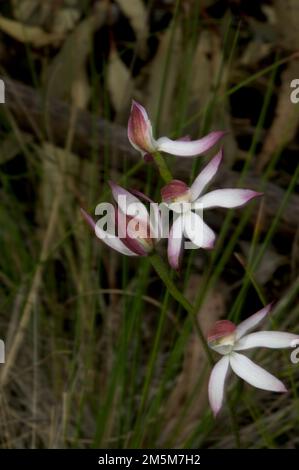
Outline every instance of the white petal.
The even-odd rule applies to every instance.
[[[137,256],[137,254],[132,251],[124,245],[122,241],[117,237],[114,235],[109,234],[96,224],[95,229],[96,236],[101,240],[107,245],[113,249],[125,255],[130,256]]]
[[[209,227],[202,219],[199,215],[191,211],[190,211],[183,214],[184,220],[184,232],[185,236],[191,240],[197,247],[209,249],[213,248],[215,240],[215,234]]]
[[[244,350],[256,347],[263,347],[276,349],[287,348],[293,347],[293,341],[299,340],[299,336],[297,335],[285,332],[265,331],[260,331],[242,337],[234,346],[234,350]]]
[[[201,204],[203,209],[212,208],[214,207],[231,208],[239,207],[245,204],[253,198],[261,195],[262,194],[255,191],[244,189],[219,189],[210,192],[197,199],[196,203]]]
[[[219,360],[213,368],[210,376],[208,388],[209,399],[210,405],[212,409],[215,417],[221,408],[223,400],[224,393],[225,379],[226,379],[229,366],[229,356],[225,356]]]
[[[95,230],[95,226],[96,224],[92,217],[82,208],[80,208],[81,213],[85,221],[86,221],[93,231]]]
[[[251,330],[255,327],[267,316],[271,309],[272,305],[273,304],[268,304],[268,305],[245,320],[238,325],[236,329],[236,340],[240,339],[244,334]]]
[[[199,196],[207,185],[210,182],[217,172],[223,156],[223,150],[221,149],[213,159],[209,163],[199,174],[195,180],[190,188],[191,192],[192,201],[195,201]]]
[[[145,223],[148,223],[148,213],[146,208],[144,204],[136,197],[131,193],[125,189],[113,182],[109,180],[109,184],[111,188],[113,196],[121,211],[125,214],[129,216],[135,217],[139,219]]]
[[[173,224],[169,234],[168,243],[168,258],[170,266],[174,269],[178,270],[180,266],[183,244],[183,225],[182,217],[179,216]]]
[[[245,356],[234,352],[232,352],[230,356],[230,364],[234,372],[241,378],[253,386],[260,389],[278,392],[285,392],[287,391],[283,383],[274,376],[256,364]]]
[[[162,137],[157,140],[156,143],[159,151],[162,151],[173,155],[189,157],[198,155],[203,153],[207,151],[215,145],[225,134],[224,132],[220,131],[216,131],[209,134],[201,139],[192,141],[184,140],[172,140],[166,137]]]

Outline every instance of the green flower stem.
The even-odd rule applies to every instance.
[[[152,155],[157,166],[159,172],[161,176],[165,183],[170,183],[168,182],[172,181],[173,177],[170,170],[169,169],[166,162],[163,157],[159,152],[156,152],[152,154]]]
[[[175,285],[169,275],[168,269],[161,257],[156,253],[155,253],[150,256],[150,260],[152,265],[159,276],[165,285],[169,293],[188,313],[191,317],[195,328],[203,347],[208,360],[211,365],[215,364],[214,363],[211,352],[208,346],[201,328],[196,317],[196,312],[193,306],[179,290]]]

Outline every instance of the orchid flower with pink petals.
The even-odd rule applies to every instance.
[[[93,218],[82,209],[81,211],[84,218],[94,231],[97,237],[110,247],[123,254],[129,256],[146,256],[153,250],[155,245],[159,240],[159,211],[154,212],[158,220],[151,224],[150,216],[146,207],[135,195],[118,185],[110,181],[111,192],[117,204],[113,220],[110,220],[109,231],[102,228],[101,224],[94,222]],[[147,201],[151,201],[146,196],[139,192],[138,195]]]
[[[193,243],[194,247],[208,249],[212,249],[215,241],[215,234],[203,220],[202,215],[204,210],[216,207],[227,208],[234,208],[242,206],[254,198],[263,194],[247,189],[219,189],[203,194],[205,188],[215,175],[219,167],[223,154],[222,149],[199,174],[190,188],[183,181],[177,180],[173,180],[161,189],[161,194],[163,202],[172,210],[177,214],[169,234],[168,243],[168,259],[171,266],[175,269],[179,269],[181,261],[183,249],[184,239],[187,238]]]
[[[215,131],[200,139],[192,141],[184,138],[176,140],[172,140],[167,137],[161,137],[155,140],[153,136],[152,126],[147,113],[144,107],[135,101],[133,100],[128,125],[128,138],[132,146],[137,150],[141,152],[142,157],[146,158],[157,152],[166,152],[166,153],[178,156],[191,157],[199,155],[211,149],[226,133],[222,131]]]
[[[262,331],[246,334],[251,330],[257,326],[267,316],[271,309],[271,303],[244,321],[237,326],[227,320],[218,321],[211,330],[208,335],[208,343],[211,348],[224,356],[216,364],[213,368],[210,376],[208,390],[210,404],[215,417],[220,410],[223,402],[225,382],[230,367],[235,374],[254,387],[265,390],[277,392],[286,392],[287,390],[284,384],[274,376],[256,364],[247,357],[237,351],[245,350],[257,347],[271,348],[274,349],[289,348],[294,346],[294,341],[298,342],[299,336],[291,333],[271,331]]]

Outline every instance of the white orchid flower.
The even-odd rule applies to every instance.
[[[210,376],[208,390],[210,404],[215,417],[221,409],[224,396],[225,381],[230,369],[238,376],[251,385],[260,389],[282,393],[287,391],[286,387],[281,381],[238,351],[241,351],[257,347],[277,349],[293,347],[294,340],[298,341],[299,336],[291,333],[271,331],[262,331],[246,334],[251,330],[257,326],[267,316],[271,309],[271,303],[241,323],[237,326],[228,320],[218,321],[208,335],[208,343],[211,348],[224,356],[216,364],[213,368]]]
[[[184,239],[188,238],[197,248],[212,249],[215,241],[215,234],[203,220],[203,214],[204,210],[216,207],[225,208],[234,208],[242,206],[254,198],[263,194],[247,189],[219,189],[203,194],[204,189],[216,174],[223,156],[222,149],[217,154],[203,170],[199,174],[190,188],[183,181],[177,180],[173,180],[161,189],[161,194],[163,202],[172,210],[177,214],[169,234],[168,241],[168,259],[171,266],[175,269],[179,269],[181,261],[183,249]]]

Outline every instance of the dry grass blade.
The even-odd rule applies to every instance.
[[[119,117],[123,117],[124,112],[128,112],[131,99],[131,93],[133,89],[133,82],[132,77],[130,71],[121,59],[116,48],[113,46],[110,52],[108,64],[108,87],[113,105]]]
[[[23,342],[34,305],[35,305],[38,293],[41,283],[44,266],[51,248],[52,241],[59,215],[59,211],[64,193],[64,185],[61,179],[61,183],[57,189],[52,205],[48,226],[43,241],[38,264],[35,272],[33,278],[18,327],[7,357],[6,362],[1,372],[0,379],[0,386],[4,387],[8,380],[10,372],[14,364],[21,346]],[[72,117],[67,138],[66,147],[66,155],[70,150],[73,139],[74,126],[76,119],[76,112],[74,108],[71,117]]]
[[[70,33],[62,47],[48,68],[45,75],[45,87],[47,90],[48,99],[54,96],[57,98],[72,98],[72,102],[82,108],[86,106],[89,96],[89,85],[86,79],[86,66],[87,58],[92,46],[92,37],[95,30],[104,23],[107,13],[107,7],[105,3],[99,11],[97,16],[90,16],[85,19]],[[63,80],[60,79],[63,75]]]
[[[170,117],[175,108],[174,105],[174,96],[180,69],[180,65],[183,52],[182,37],[182,33],[180,25],[174,25],[171,23],[160,39],[159,46],[156,55],[152,61],[143,72],[149,74],[145,104],[150,115],[155,119],[157,115],[158,110],[160,111],[159,118],[160,127],[159,131],[165,133],[171,129],[171,121]],[[161,94],[161,78],[165,73],[166,81],[162,96]],[[168,68],[165,70],[166,64]],[[173,31],[174,26],[175,30]]]
[[[38,48],[53,44],[58,41],[62,41],[64,35],[57,33],[47,33],[41,28],[37,26],[28,26],[13,20],[0,16],[0,29],[9,35],[13,38],[21,42],[26,43],[31,43],[33,46]]]

